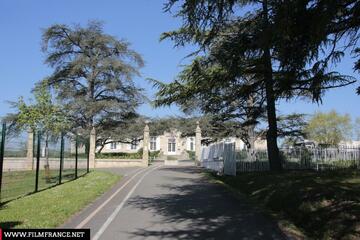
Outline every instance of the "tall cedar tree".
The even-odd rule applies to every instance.
[[[103,28],[101,23],[94,21],[89,23],[85,28],[78,25],[70,26],[59,24],[54,25],[46,29],[43,34],[43,50],[46,54],[46,63],[55,70],[52,75],[48,77],[47,81],[50,86],[54,88],[58,98],[62,100],[75,127],[88,131],[94,127],[100,135],[108,129],[120,125],[136,116],[136,108],[142,101],[141,89],[135,86],[132,78],[139,75],[139,70],[144,64],[141,56],[136,52],[129,48],[129,43],[104,33]]]
[[[244,0],[240,1],[226,0],[213,1],[207,0],[194,1],[190,0],[170,0],[165,6],[166,11],[179,7],[176,16],[182,18],[183,24],[180,29],[163,34],[162,38],[169,38],[175,41],[175,46],[182,46],[188,43],[197,44],[210,62],[221,62],[221,66],[227,73],[231,73],[229,79],[217,79],[227,85],[239,79],[252,76],[251,84],[240,84],[239,88],[243,95],[236,95],[237,99],[247,98],[259,87],[264,93],[268,125],[267,138],[268,155],[271,170],[282,170],[277,143],[278,135],[276,109],[276,101],[282,98],[288,99],[298,96],[310,97],[314,101],[321,101],[324,90],[347,85],[353,83],[354,79],[329,70],[332,64],[340,60],[343,54],[339,49],[337,44],[349,31],[354,26],[349,23],[342,29],[334,27],[354,16],[353,9],[358,7],[356,1],[305,1],[301,0],[275,1],[266,0],[260,1]],[[190,83],[180,75],[180,82],[174,85],[160,85],[160,90],[158,96],[158,104],[167,104],[178,101],[177,97],[186,95],[190,96],[194,93],[192,88],[199,89],[212,84],[216,79],[205,78],[201,81]],[[226,58],[222,56],[225,51],[229,53]],[[352,40],[357,39],[353,35]]]

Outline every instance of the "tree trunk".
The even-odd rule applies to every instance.
[[[265,42],[263,50],[263,54],[264,74],[266,84],[265,89],[266,93],[267,113],[268,122],[267,141],[267,147],[270,169],[270,170],[275,171],[282,171],[282,166],[280,158],[279,151],[277,143],[277,127],[276,108],[275,104],[276,100],[273,88],[274,84],[272,69],[272,64],[271,60],[269,39],[271,39],[271,33],[269,28],[268,11],[267,0],[263,1],[264,28],[264,32]]]
[[[248,132],[248,138],[249,138],[248,142],[249,142],[247,151],[251,161],[255,161],[256,160],[255,145],[255,135],[254,128],[255,130],[255,125],[250,125],[247,130]]]
[[[97,152],[98,153],[100,154],[104,148],[106,144],[106,142],[102,143],[99,145],[99,148]]]
[[[256,161],[255,143],[256,139],[255,134],[255,124],[252,124],[247,126],[247,134],[248,138],[247,143],[248,141],[247,148],[247,153],[250,160],[251,161]],[[254,104],[254,100],[252,96],[250,96],[247,102],[247,106],[250,110],[247,116],[247,120],[250,121],[255,121],[255,120],[253,112]]]

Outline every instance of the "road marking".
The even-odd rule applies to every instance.
[[[153,171],[161,167],[162,166],[158,166],[148,171],[140,178],[136,184],[129,192],[119,205],[117,206],[115,210],[109,217],[106,221],[100,228],[93,238],[91,239],[94,240],[98,240],[100,237],[111,223],[112,222],[123,207],[128,199],[130,198],[132,194],[145,177],[146,176]]]
[[[87,224],[101,209],[117,195],[125,186],[129,184],[129,182],[133,179],[139,174],[148,169],[146,168],[142,169],[141,169],[135,174],[126,182],[115,192],[105,201],[97,208],[87,217],[80,223],[74,228],[78,229],[83,228],[85,224]]]
[[[125,174],[124,177],[131,175],[139,170],[140,169],[135,169],[131,171],[130,172]]]

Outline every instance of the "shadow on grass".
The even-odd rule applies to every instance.
[[[5,205],[10,202],[21,198],[27,196],[47,190],[61,185],[65,183],[71,182],[80,178],[86,175],[88,173],[84,173],[75,178],[75,173],[64,173],[62,177],[62,182],[63,183],[59,184],[59,175],[52,177],[51,176],[48,180],[45,176],[39,176],[39,187],[38,191],[34,191],[34,188],[30,189],[21,189],[24,191],[13,193],[15,194],[8,196],[2,198],[4,199],[1,199],[0,206],[0,210]],[[25,178],[24,181],[26,180]]]
[[[16,227],[18,225],[22,224],[22,222],[18,221],[10,221],[6,222],[0,222],[0,228],[3,229],[8,229]]]
[[[262,204],[267,208],[292,222],[309,237],[317,239],[360,239],[360,173],[357,171],[343,171],[324,172],[302,171],[292,171],[278,174],[266,172],[260,173],[242,173],[236,177],[223,177],[213,176],[246,194],[256,201]]]
[[[153,224],[159,224],[166,223],[159,228],[143,229],[138,229],[134,232],[128,232],[134,237],[146,238],[151,237],[158,239],[248,239],[285,239],[275,223],[250,207],[249,205],[244,202],[239,201],[226,191],[223,187],[208,183],[203,177],[199,178],[200,169],[195,167],[167,167],[158,170],[163,177],[169,180],[167,184],[156,185],[160,189],[157,195],[144,197],[142,196],[136,196],[130,199],[128,203],[133,207],[150,212],[157,216],[160,215],[161,221],[157,223],[154,217]]]
[[[46,183],[49,184],[55,184],[59,182],[59,175],[51,177],[48,179],[45,177],[43,177]],[[63,174],[62,177],[62,181],[67,181],[76,179],[75,178],[75,173],[66,173],[68,174]]]

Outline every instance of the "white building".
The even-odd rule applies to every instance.
[[[195,151],[195,136],[185,137],[181,137],[181,132],[178,131],[174,129],[173,130],[164,132],[164,134],[157,136],[150,136],[149,145],[149,151],[160,151],[164,155],[181,155],[186,154],[187,151]],[[128,143],[114,142],[107,144],[105,146],[101,152],[104,153],[113,153],[118,152],[131,153],[135,153],[140,150],[144,146],[142,141],[137,142],[133,142],[132,144]]]
[[[150,151],[160,151],[162,155],[183,155],[187,153],[187,151],[195,151],[195,144],[196,146],[195,136],[183,137],[181,136],[181,132],[175,129],[169,131],[165,131],[162,135],[154,136],[150,136],[149,147],[148,145]],[[104,153],[114,153],[119,152],[130,153],[134,153],[138,151],[143,147],[143,142],[139,141],[131,144],[127,143],[114,142],[106,145],[101,152]],[[235,142],[235,146],[237,150],[241,150],[245,149],[245,144],[241,139],[234,137],[230,137],[223,140],[229,142]],[[264,150],[266,149],[266,140],[257,140],[255,143],[255,149]]]

